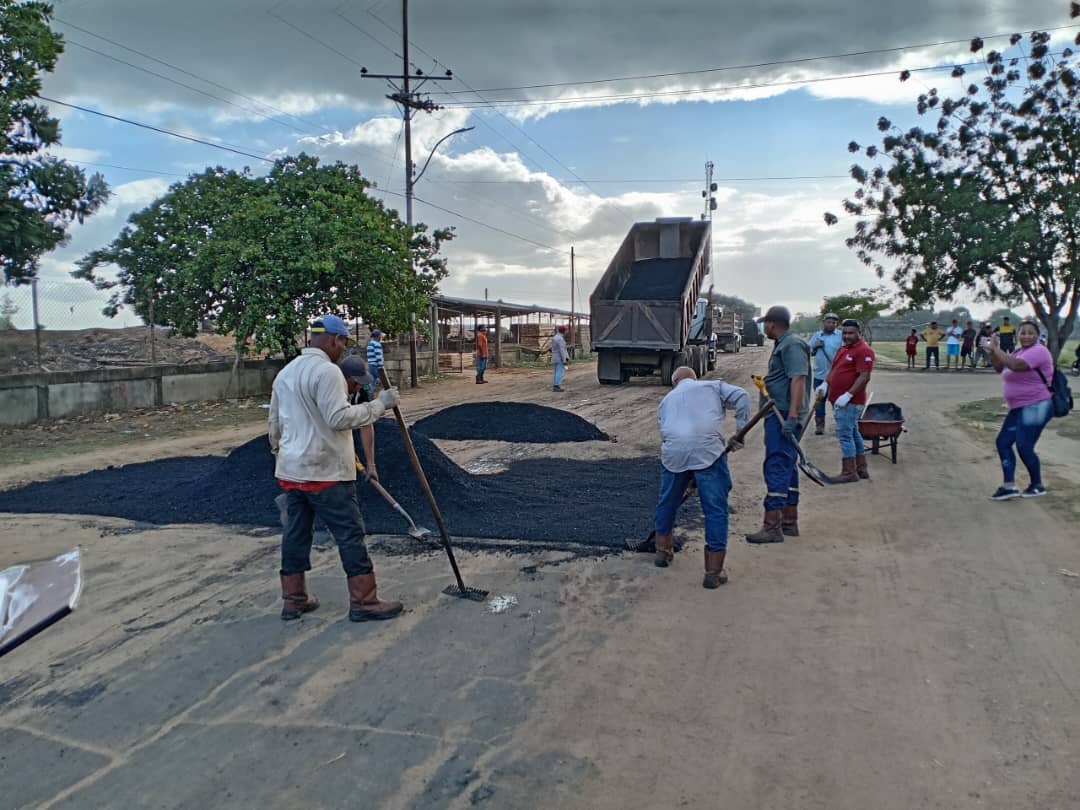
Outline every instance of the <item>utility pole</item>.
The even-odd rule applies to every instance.
[[[571,302],[570,328],[571,340],[570,346],[571,350],[571,355],[574,356],[574,351],[576,335],[575,328],[575,317],[576,313],[575,306],[575,250],[573,245],[571,248]]]
[[[408,0],[402,0],[402,70],[400,74],[371,74],[364,68],[360,69],[362,78],[377,78],[387,80],[394,92],[386,96],[399,105],[403,112],[405,160],[406,224],[411,229],[413,225],[414,167],[412,160],[411,121],[414,109],[431,113],[441,108],[428,98],[421,98],[417,91],[428,81],[448,81],[453,78],[451,70],[447,70],[444,76],[434,76],[417,69],[414,76],[419,80],[414,90],[410,83],[409,41],[408,32]],[[418,384],[416,343],[417,335],[415,313],[410,318],[410,384],[414,389]],[[410,250],[409,264],[412,271],[412,255]]]
[[[713,161],[707,161],[705,165],[705,187],[702,192],[702,196],[705,200],[704,211],[701,216],[701,221],[708,221],[710,225],[710,291],[715,282],[715,266],[712,260],[711,226],[714,212],[717,208],[717,203],[713,193],[718,190],[718,184],[712,181],[714,166]],[[711,305],[711,294],[710,296],[710,307]]]

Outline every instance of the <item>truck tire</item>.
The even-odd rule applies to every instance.
[[[674,362],[679,358],[670,354],[664,354],[661,359],[660,364],[661,384],[666,387],[671,387],[673,370],[677,367]],[[684,361],[681,365],[685,365]]]

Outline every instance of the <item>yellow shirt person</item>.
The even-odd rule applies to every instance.
[[[921,334],[926,343],[928,348],[936,348],[940,340],[945,337],[945,332],[939,328],[935,321],[927,328]]]

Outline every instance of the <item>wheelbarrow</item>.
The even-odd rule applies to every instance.
[[[897,464],[898,443],[901,433],[906,432],[901,408],[893,403],[875,403],[867,406],[858,423],[859,432],[863,439],[872,442],[871,452],[876,455],[880,455],[880,449],[883,443],[887,441],[890,450],[892,463]]]

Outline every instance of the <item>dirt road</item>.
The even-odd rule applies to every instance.
[[[462,554],[469,579],[517,602],[504,612],[438,595],[448,576],[441,556],[387,557],[374,544],[382,591],[408,602],[406,617],[382,626],[350,625],[336,556],[319,552],[312,581],[324,607],[297,624],[276,619],[276,538],[204,526],[147,528],[107,519],[20,515],[0,522],[0,566],[84,545],[88,587],[77,613],[0,662],[0,793],[12,807],[177,807],[596,808],[1075,808],[1080,798],[1080,549],[1075,528],[1080,442],[1049,433],[1042,443],[1052,495],[1037,501],[987,502],[999,476],[990,433],[956,424],[955,405],[1000,393],[994,376],[879,372],[872,383],[876,402],[898,402],[909,419],[897,466],[873,457],[871,482],[826,490],[804,485],[803,538],[759,549],[740,540],[761,519],[760,434],[732,459],[735,508],[728,584],[714,593],[700,588],[700,534],[666,571],[642,554],[571,560],[569,554]],[[652,385],[602,387],[579,365],[559,396],[539,371],[499,372],[481,389],[461,379],[405,396],[413,418],[471,397],[528,400],[570,408],[619,438],[617,444],[559,446],[440,442],[463,465],[500,465],[526,454],[656,454],[655,407],[663,391]],[[724,374],[739,384],[764,364],[765,349],[723,357]],[[808,436],[807,453],[827,470],[838,463],[834,438]]]

